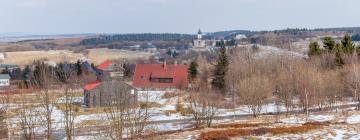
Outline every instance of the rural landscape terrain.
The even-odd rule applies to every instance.
[[[358,15],[360,2],[353,0],[342,1],[336,0],[299,1],[277,0],[209,0],[90,0],[1,0],[0,8],[0,140],[194,140],[360,140],[360,21]]]

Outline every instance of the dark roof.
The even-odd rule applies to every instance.
[[[0,68],[8,68],[11,69],[19,67],[18,66],[14,64],[0,64]]]

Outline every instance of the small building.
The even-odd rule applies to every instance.
[[[166,62],[163,64],[137,64],[135,70],[133,78],[133,86],[139,89],[144,90],[156,90],[161,91],[175,89],[183,88],[188,86],[188,65],[184,64],[166,64]]]
[[[10,86],[10,75],[8,74],[0,74],[0,87],[5,87]]]
[[[124,70],[120,64],[115,63],[112,61],[106,61],[99,65],[96,69],[97,76],[97,80],[84,86],[84,105],[88,107],[97,107],[110,106],[116,103],[122,102],[128,105],[133,103],[137,101],[137,90],[129,84],[123,81],[123,74]]]
[[[12,64],[0,64],[0,69],[1,71],[5,69],[9,69],[7,70],[11,71],[15,69],[19,68],[18,65]]]

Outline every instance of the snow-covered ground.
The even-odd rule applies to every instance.
[[[263,57],[272,56],[285,55],[295,57],[303,58],[307,58],[308,56],[306,54],[298,53],[300,52],[291,51],[287,50],[272,46],[267,46],[257,45],[257,47],[258,47],[260,51],[255,55],[258,57]]]

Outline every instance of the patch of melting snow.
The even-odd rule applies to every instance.
[[[292,117],[281,119],[280,118],[280,122],[291,124],[301,124],[306,123],[306,119],[305,117],[293,116]],[[308,119],[310,120],[308,121],[322,122],[326,121],[330,121],[336,118],[335,117],[334,115],[310,115]]]
[[[358,113],[357,115],[353,115],[349,117],[346,119],[346,123],[351,124],[355,124],[360,123],[360,116]]]

